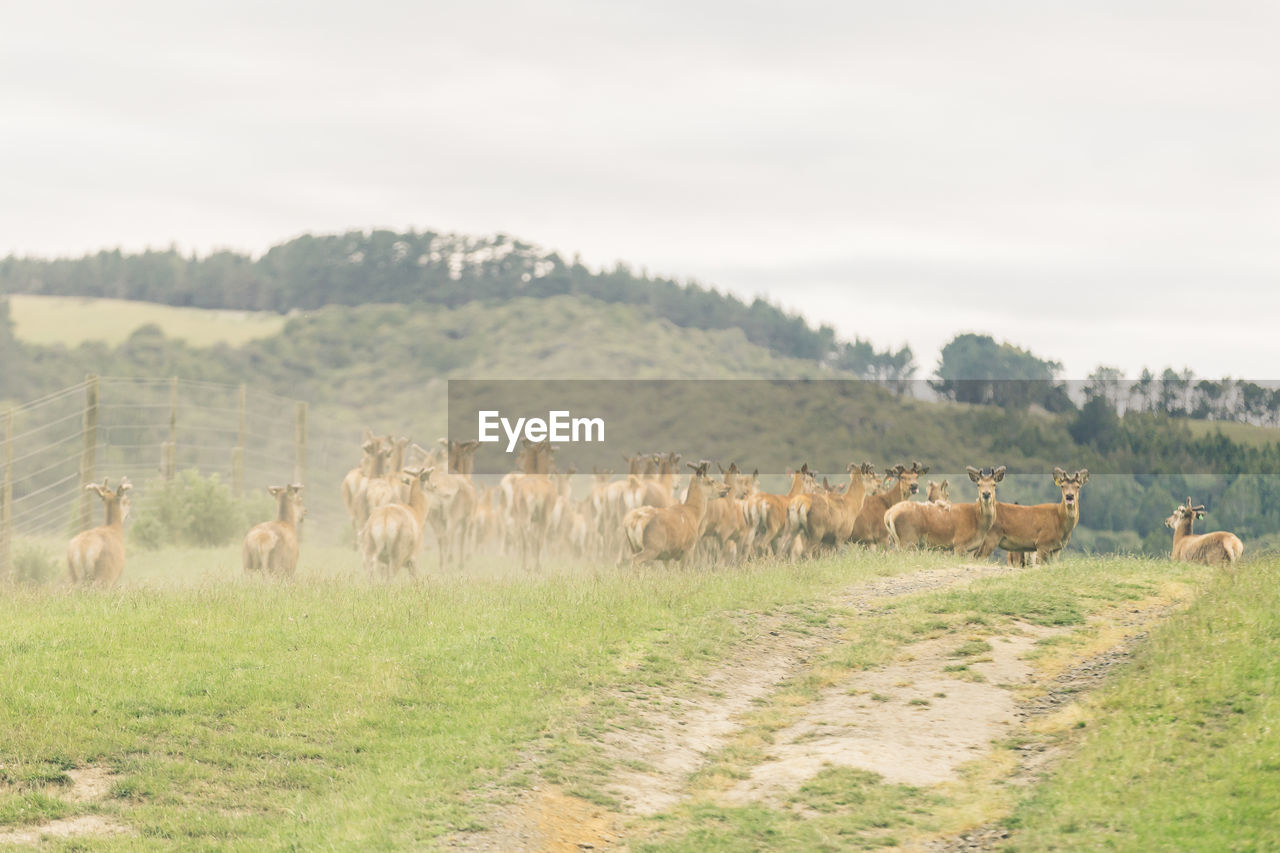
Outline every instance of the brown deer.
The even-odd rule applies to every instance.
[[[361,448],[362,453],[360,465],[350,470],[344,477],[341,487],[342,500],[350,518],[357,538],[367,514],[363,504],[363,493],[369,477],[373,475],[379,450],[381,449],[381,439],[375,436],[366,427]]]
[[[126,493],[132,488],[126,476],[114,491],[110,489],[107,478],[100,484],[89,484],[84,488],[88,491],[95,491],[103,501],[105,513],[104,525],[80,533],[68,543],[67,559],[70,583],[75,584],[91,584],[103,587],[113,586],[121,576],[125,565],[125,554],[123,538],[123,523],[130,510],[130,501]]]
[[[950,504],[949,489],[949,481],[945,479],[940,483],[933,481],[929,481],[926,493],[926,501],[930,503]]]
[[[919,503],[905,501],[894,505],[885,512],[884,520],[890,535],[890,542],[898,549],[919,547],[950,548],[958,553],[971,554],[981,546],[996,517],[996,485],[1003,479],[1006,469],[1003,465],[996,469],[986,468],[981,470],[971,467],[966,469],[970,478],[978,487],[978,497],[975,503],[956,504],[936,502]]]
[[[500,533],[502,529],[503,517],[496,504],[498,491],[493,488],[478,488],[475,508],[467,525],[467,534],[470,550],[474,553],[484,550],[500,540]]]
[[[805,462],[799,470],[789,473],[792,479],[790,490],[784,495],[758,492],[747,501],[746,509],[748,522],[753,528],[756,553],[763,554],[767,549],[776,553],[781,552],[788,529],[788,508],[791,500],[799,495],[814,491],[816,487],[815,475]]]
[[[1171,516],[1165,520],[1165,526],[1174,530],[1174,535],[1171,556],[1173,560],[1216,566],[1233,564],[1240,559],[1245,547],[1240,538],[1231,532],[1219,531],[1202,534],[1193,534],[1193,522],[1205,516],[1205,506],[1193,506],[1189,496],[1184,505],[1176,507]]]
[[[380,459],[378,463],[378,473],[366,480],[362,498],[363,509],[366,514],[377,507],[397,503],[403,503],[407,498],[407,490],[402,481],[400,473],[403,469],[406,449],[410,442],[408,438],[395,438],[389,434],[381,440]]]
[[[632,555],[632,566],[655,560],[679,560],[683,562],[698,543],[703,530],[708,493],[719,492],[722,488],[712,483],[707,474],[710,462],[704,460],[696,465],[688,463],[693,472],[684,503],[666,507],[641,506],[629,511],[624,519],[624,527]]]
[[[298,527],[306,512],[301,500],[302,484],[292,484],[281,487],[268,487],[268,491],[277,501],[277,519],[255,525],[246,535],[242,548],[242,564],[244,572],[263,572],[289,577],[294,576],[299,556]]]
[[[431,481],[433,499],[428,501],[429,506],[427,518],[437,539],[439,567],[442,571],[446,564],[456,558],[459,568],[464,564],[468,525],[476,508],[476,490],[471,478],[474,467],[474,455],[481,442],[477,441],[464,442],[442,438],[439,443],[446,449],[447,470],[436,466]]]
[[[363,528],[372,509],[378,506],[396,502],[399,496],[398,487],[387,481],[388,463],[395,449],[382,438],[376,438],[366,442],[363,448],[367,456],[367,469],[354,494],[351,515],[358,534]]]
[[[593,483],[590,496],[590,517],[595,525],[594,538],[601,556],[611,553],[617,553],[620,546],[621,517],[616,508],[618,504],[613,497],[614,487],[620,484],[612,481],[613,470],[593,467]]]
[[[995,519],[982,544],[976,553],[980,557],[988,557],[997,547],[1008,551],[1011,564],[1024,565],[1026,553],[1034,553],[1042,565],[1065,548],[1079,519],[1079,493],[1089,476],[1088,469],[1081,469],[1069,477],[1063,469],[1055,467],[1053,471],[1053,481],[1062,491],[1061,502],[1027,506],[997,502]]]
[[[749,475],[742,475],[733,462],[729,469],[720,468],[725,495],[708,499],[704,520],[703,543],[709,558],[714,559],[721,556],[732,562],[739,560],[749,548],[754,530],[747,520],[746,502],[754,491],[758,470]]]
[[[867,499],[867,491],[878,481],[871,463],[864,462],[860,465],[851,462],[845,467],[850,479],[843,491],[830,490],[794,497],[788,507],[788,521],[793,534],[792,554],[799,557],[820,548],[838,548],[852,537],[856,522]]]
[[[381,440],[373,435],[372,431],[367,428],[363,432],[361,462],[357,467],[353,468],[345,475],[341,485],[341,494],[344,506],[349,514],[354,517],[355,502],[359,492],[363,487],[363,482],[369,475],[372,465],[372,459],[375,449],[380,446]]]
[[[555,483],[550,479],[553,452],[549,441],[529,442],[525,439],[526,445],[523,460],[524,470],[521,477],[512,484],[512,518],[520,551],[522,569],[528,569],[531,560],[535,570],[541,570],[541,553],[544,546],[551,517],[559,492]]]
[[[897,477],[896,483],[882,491],[867,497],[855,523],[851,537],[852,541],[870,545],[879,545],[889,542],[889,532],[884,520],[886,511],[892,506],[919,492],[918,479],[930,470],[928,466],[922,467],[914,460],[910,469],[902,465],[893,466],[888,473]]]
[[[360,536],[360,543],[366,571],[371,578],[381,564],[383,578],[389,580],[397,574],[401,566],[405,566],[411,575],[416,575],[415,564],[416,556],[421,548],[422,534],[428,504],[425,490],[429,488],[429,481],[434,468],[411,468],[404,471],[406,484],[410,487],[408,503],[383,505],[372,510]]]

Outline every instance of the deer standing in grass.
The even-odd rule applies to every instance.
[[[851,462],[845,467],[850,479],[844,491],[827,491],[800,495],[792,499],[788,506],[788,522],[793,536],[791,553],[795,556],[802,556],[820,548],[838,548],[852,537],[856,522],[868,497],[866,492],[878,481],[871,463],[864,462],[860,465]]]
[[[407,490],[401,479],[406,449],[410,442],[408,438],[398,438],[388,435],[381,440],[379,474],[366,480],[363,492],[363,508],[366,515],[377,507],[397,503],[403,503],[407,498]]]
[[[385,439],[375,437],[365,442],[362,448],[365,453],[365,473],[353,493],[351,514],[358,538],[373,508],[395,501],[397,489],[386,481],[387,464],[395,450]],[[369,495],[372,488],[374,495]]]
[[[1003,479],[1006,470],[1003,466],[994,469],[986,468],[981,470],[971,467],[966,469],[971,480],[978,486],[977,502],[956,504],[932,501],[925,503],[901,502],[889,508],[885,513],[884,520],[894,547],[899,549],[916,547],[949,548],[958,553],[971,554],[982,545],[996,517],[996,485]]]
[[[512,484],[512,516],[521,556],[521,569],[528,569],[531,561],[535,570],[541,570],[541,555],[545,542],[552,512],[559,494],[556,484],[550,478],[553,452],[549,441],[531,443],[526,441],[525,452],[522,456],[523,474]]]
[[[674,559],[683,562],[698,543],[704,527],[706,507],[709,493],[720,492],[722,488],[712,483],[707,474],[710,463],[702,460],[698,465],[687,464],[694,471],[683,503],[665,507],[642,506],[629,511],[623,521],[625,532],[632,555],[632,566],[655,560],[669,561]]]
[[[723,496],[710,498],[707,503],[702,538],[704,551],[710,561],[722,556],[734,563],[745,555],[750,546],[754,529],[748,522],[746,512],[746,501],[754,492],[758,470],[749,476],[739,472],[735,462],[727,470],[721,467],[722,481],[726,491]]]
[[[105,513],[104,524],[81,533],[71,539],[68,545],[67,558],[70,582],[108,587],[114,585],[122,574],[126,562],[123,538],[123,523],[130,509],[127,493],[132,487],[126,476],[114,491],[109,488],[108,480],[104,478],[102,484],[89,484],[84,488],[88,491],[95,491],[103,501]]]
[[[341,492],[343,503],[352,521],[354,532],[357,539],[367,514],[363,507],[363,493],[367,482],[376,468],[378,452],[381,448],[381,439],[375,436],[366,427],[361,448],[362,454],[360,464],[348,472],[342,481]]]
[[[880,492],[867,497],[855,523],[851,538],[854,541],[870,545],[883,544],[889,542],[889,532],[884,520],[886,511],[891,507],[905,500],[911,495],[919,492],[918,479],[929,471],[929,466],[922,467],[914,460],[910,469],[902,465],[893,466],[888,473],[897,477],[896,483]]]
[[[420,550],[428,503],[425,491],[434,468],[411,468],[404,471],[406,483],[409,487],[408,503],[383,505],[372,510],[360,536],[360,544],[367,573],[373,577],[379,566],[383,566],[382,577],[388,581],[397,574],[401,566],[406,566],[410,574],[416,576],[415,567],[416,556]]]
[[[980,557],[987,557],[998,547],[1008,552],[1011,565],[1024,565],[1026,553],[1034,553],[1042,565],[1065,548],[1079,519],[1079,494],[1089,475],[1088,469],[1081,469],[1069,477],[1063,469],[1055,467],[1053,471],[1053,482],[1062,490],[1061,502],[1026,506],[1001,502],[996,503],[996,517],[976,555]]]
[[[280,487],[268,487],[268,491],[277,501],[277,519],[255,525],[246,535],[242,548],[242,564],[244,572],[263,572],[291,578],[295,572],[299,556],[298,527],[305,513],[301,498],[303,486],[299,483]]]
[[[434,499],[429,500],[428,520],[437,539],[439,564],[441,571],[455,556],[459,568],[465,563],[467,536],[467,528],[477,504],[476,490],[471,478],[474,467],[474,455],[481,442],[439,439],[446,451],[447,471],[435,466],[431,482]]]
[[[1177,507],[1171,516],[1165,520],[1165,526],[1174,530],[1171,556],[1173,560],[1216,566],[1234,564],[1241,556],[1245,547],[1239,537],[1229,531],[1219,531],[1202,534],[1193,534],[1193,524],[1196,519],[1204,517],[1206,508],[1202,505],[1194,506],[1189,496],[1185,504]]]
[[[799,470],[789,473],[792,478],[790,490],[784,495],[758,492],[746,501],[747,522],[754,527],[755,551],[762,555],[767,549],[776,553],[782,550],[788,525],[788,507],[792,499],[802,494],[816,490],[816,483],[814,475],[805,462]]]
[[[372,431],[366,428],[363,434],[361,449],[362,453],[360,464],[352,469],[345,475],[341,485],[341,494],[344,506],[349,514],[353,516],[356,498],[363,485],[363,480],[368,476],[371,468],[373,452],[380,444],[380,440],[372,434]]]

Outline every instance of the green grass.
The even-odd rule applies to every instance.
[[[93,849],[402,849],[441,846],[453,832],[484,829],[488,807],[541,777],[604,807],[614,807],[598,745],[600,732],[629,721],[619,695],[679,694],[765,623],[800,632],[822,626],[840,639],[744,721],[744,733],[761,742],[844,673],[879,664],[905,645],[943,635],[972,656],[1016,619],[1069,628],[1085,639],[1094,617],[1156,594],[1172,582],[1211,587],[1204,599],[1156,632],[1149,649],[1100,700],[1086,726],[1061,738],[1083,737],[1078,755],[1016,809],[1015,849],[1265,849],[1277,843],[1274,816],[1280,806],[1279,665],[1280,611],[1272,564],[1253,563],[1232,576],[1160,560],[1079,558],[954,589],[885,600],[874,612],[853,613],[837,594],[850,583],[947,563],[946,555],[858,553],[823,560],[722,569],[621,571],[571,563],[551,563],[541,575],[516,572],[496,557],[416,583],[368,584],[350,550],[308,548],[295,583],[243,579],[235,549],[164,551],[131,555],[124,587],[108,592],[13,586],[0,602],[0,829],[93,812],[115,818],[138,834],[91,838]],[[644,821],[630,842],[635,850],[871,850],[949,828],[974,792],[886,785],[870,774],[831,767],[776,804],[726,808],[698,793],[670,813]],[[64,797],[68,770],[97,765],[118,775],[101,802],[79,803]],[[713,755],[703,781],[739,778],[761,755],[745,740]]]
[[[1013,850],[1280,850],[1280,593],[1274,561],[1256,561],[1223,575],[1190,609],[1157,629],[1125,674],[1086,705],[1092,716],[1072,757],[1016,811]]]
[[[1186,424],[1194,437],[1201,437],[1220,432],[1234,442],[1248,446],[1262,447],[1280,439],[1280,430],[1273,427],[1267,427],[1244,423],[1185,419],[1179,419]]]
[[[220,343],[237,346],[251,340],[269,337],[281,332],[286,317],[270,312],[226,311],[178,307],[136,301],[16,294],[8,296],[16,338],[29,343],[73,347],[87,341],[100,341],[114,346],[124,342],[139,327],[149,324],[159,325],[168,337],[185,340],[189,345],[205,347]]]
[[[93,840],[96,849],[215,847],[226,849],[400,849],[428,845],[447,832],[478,827],[487,792],[520,782],[532,751],[555,746],[588,698],[621,684],[669,682],[707,665],[748,630],[749,613],[824,600],[853,577],[910,569],[870,558],[714,571],[652,570],[636,573],[582,566],[552,566],[541,576],[505,573],[499,560],[427,582],[371,586],[359,577],[355,554],[335,550],[310,552],[294,584],[241,579],[234,550],[143,553],[131,558],[124,588],[110,592],[15,587],[0,597],[0,768],[0,824],[26,825],[52,816],[97,811],[120,818],[140,835]],[[57,798],[57,773],[100,764],[121,775],[108,800],[98,804],[74,804]]]

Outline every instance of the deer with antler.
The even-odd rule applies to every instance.
[[[851,538],[858,518],[867,499],[867,492],[878,481],[874,469],[868,461],[860,464],[850,463],[845,467],[850,479],[843,492],[828,490],[799,495],[791,500],[788,507],[788,521],[793,538],[791,551],[794,556],[800,556],[822,547],[838,548]]]
[[[996,485],[1003,479],[1006,469],[1002,466],[997,468],[967,468],[968,475],[978,488],[977,502],[956,504],[934,500],[922,503],[905,501],[894,505],[885,512],[884,519],[892,544],[898,549],[917,547],[950,548],[958,553],[971,554],[981,546],[996,517]]]
[[[1171,516],[1165,520],[1165,526],[1174,530],[1171,556],[1174,560],[1212,565],[1230,565],[1240,559],[1245,547],[1239,537],[1229,531],[1219,531],[1202,534],[1193,534],[1193,521],[1205,516],[1206,512],[1204,505],[1193,506],[1189,496],[1184,505],[1176,507]]]
[[[1047,503],[1027,506],[997,502],[995,519],[977,553],[979,557],[987,557],[998,547],[1008,552],[1011,565],[1024,565],[1026,553],[1034,553],[1042,565],[1065,548],[1079,520],[1079,494],[1089,475],[1088,469],[1081,469],[1069,476],[1062,468],[1054,467],[1053,481],[1061,490],[1061,500],[1056,503]]]
[[[910,469],[900,464],[889,469],[888,473],[896,476],[896,482],[882,491],[868,496],[857,518],[850,538],[854,541],[869,545],[878,545],[889,542],[889,531],[885,523],[885,514],[889,508],[908,499],[908,496],[919,493],[919,478],[931,469],[927,466],[921,466],[918,461],[913,461]]]
[[[754,529],[748,522],[746,509],[747,501],[754,492],[759,470],[747,476],[738,470],[736,463],[732,463],[728,469],[720,468],[725,494],[708,500],[702,537],[702,548],[711,561],[722,556],[730,562],[735,562],[744,556],[750,545]]]
[[[104,525],[80,533],[69,541],[67,555],[69,577],[72,584],[92,584],[105,587],[114,585],[122,575],[125,564],[125,554],[123,538],[123,523],[130,510],[130,503],[127,493],[132,487],[126,476],[115,490],[111,490],[107,478],[100,484],[89,484],[84,489],[98,493],[104,505],[105,515]]]
[[[723,485],[713,483],[707,474],[710,462],[705,460],[695,465],[689,462],[687,466],[693,470],[684,502],[666,507],[641,506],[629,511],[622,521],[632,556],[632,565],[655,560],[679,560],[683,562],[696,546],[704,529],[706,508],[709,495],[723,494],[726,489]]]

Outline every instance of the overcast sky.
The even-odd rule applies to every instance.
[[[1125,369],[1191,366],[1199,375],[1277,378],[1280,295],[1280,6],[1268,3],[746,2],[336,3],[29,3],[8,5],[0,29],[0,254],[77,255],[107,247],[231,248],[256,254],[295,234],[375,227],[511,234],[598,266],[615,262],[774,301],[881,346],[912,345],[924,375],[933,372],[939,347],[959,331],[984,331],[1065,363],[1067,377],[1081,377],[1101,362]]]

